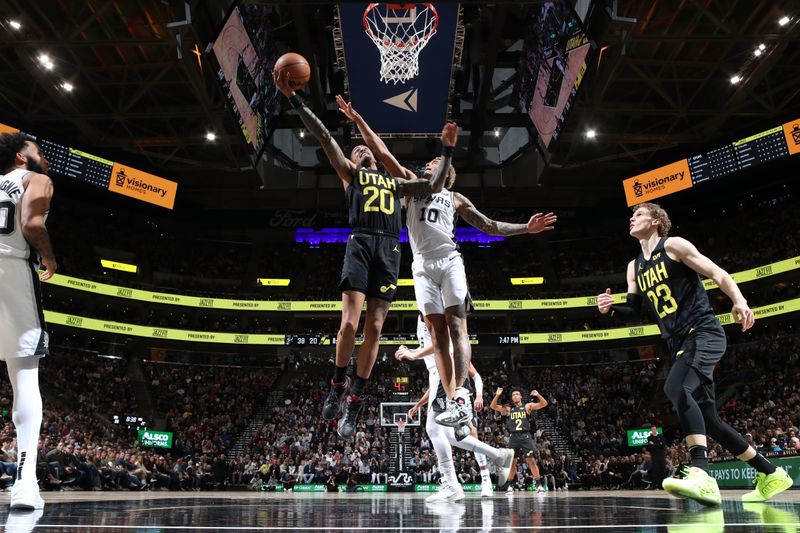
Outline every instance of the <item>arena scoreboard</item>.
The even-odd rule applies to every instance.
[[[765,163],[800,152],[800,118],[703,153],[697,154],[622,181],[628,206],[652,200]]]
[[[28,132],[24,132],[37,142],[49,164],[48,174],[78,181],[146,202],[170,209],[174,207],[178,184],[163,178],[59,143]],[[21,131],[19,129],[0,123],[0,133]]]

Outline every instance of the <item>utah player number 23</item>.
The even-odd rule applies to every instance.
[[[673,297],[670,288],[665,284],[661,284],[646,292],[647,297],[652,301],[654,307],[658,313],[659,318],[663,319],[664,317],[677,311],[678,305],[676,301]]]

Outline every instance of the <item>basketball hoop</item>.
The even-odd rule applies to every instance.
[[[396,425],[401,436],[404,432],[406,427],[407,421],[406,419],[400,419],[396,420]]]
[[[364,12],[363,23],[365,31],[380,52],[380,80],[386,83],[403,83],[419,74],[419,54],[436,32],[439,18],[436,10],[432,3],[412,4],[370,3]]]

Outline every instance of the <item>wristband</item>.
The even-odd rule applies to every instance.
[[[304,104],[303,99],[296,93],[289,97],[288,98],[288,99],[292,108],[296,109],[302,107]]]
[[[443,146],[442,151],[442,157],[449,158],[451,158],[453,154],[454,148],[454,147],[447,146]]]

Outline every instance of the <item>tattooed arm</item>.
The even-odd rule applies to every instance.
[[[460,193],[455,193],[454,197],[457,212],[465,221],[474,227],[490,235],[509,236],[531,233],[539,233],[545,231],[553,230],[553,225],[557,220],[557,216],[552,213],[544,215],[540,213],[533,215],[527,224],[521,224],[502,222],[491,219],[479,211],[470,200]]]
[[[308,108],[290,86],[287,71],[281,71],[280,76],[276,71],[273,75],[277,88],[287,97],[308,130],[320,143],[332,166],[339,176],[344,187],[347,188],[355,175],[356,165],[346,157],[339,146],[323,123]]]
[[[341,95],[337,95],[336,100],[340,111],[349,119],[355,123],[365,142],[377,159],[381,162],[388,173],[393,176],[402,178],[406,180],[415,180],[416,176],[413,172],[399,163],[383,141],[370,127],[359,113],[353,108],[352,103],[348,103]]]

